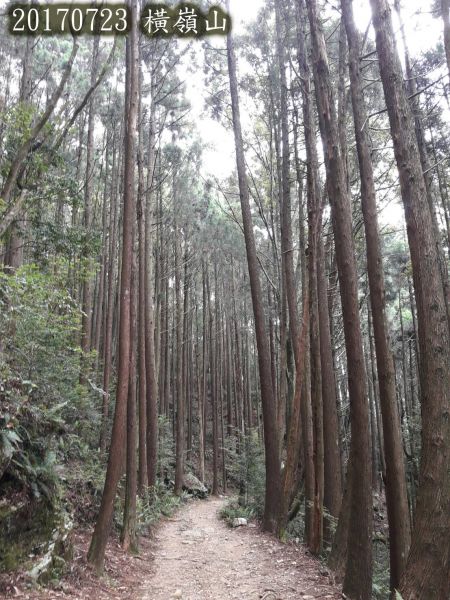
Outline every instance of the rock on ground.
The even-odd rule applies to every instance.
[[[232,526],[234,527],[247,526],[247,519],[237,517],[239,518],[234,518],[232,522]]]
[[[205,486],[196,476],[191,473],[186,473],[183,478],[183,490],[196,497],[202,499],[206,498],[208,494],[208,490]]]
[[[300,598],[337,599],[342,597],[337,587],[331,584],[329,577],[320,574],[321,564],[307,554],[302,546],[293,544],[282,544],[270,536],[262,533],[258,529],[242,527],[230,530],[217,514],[226,502],[222,499],[213,498],[207,501],[191,502],[172,519],[165,523],[158,531],[154,565],[155,573],[144,587],[139,600],[170,600],[175,597],[184,600],[263,600],[296,600]]]
[[[70,564],[69,572],[52,590],[29,586],[29,576],[24,574],[14,577],[0,575],[0,598],[19,598],[23,600],[292,600],[336,600],[342,597],[319,562],[306,554],[304,547],[296,543],[282,544],[272,537],[263,533],[251,522],[249,526],[230,529],[217,515],[227,500],[214,498],[205,501],[194,500],[182,507],[173,518],[163,520],[157,527],[155,536],[140,538],[140,555],[130,555],[123,551],[117,538],[112,536],[107,547],[104,576],[98,578],[85,562],[92,530],[74,531],[74,559]]]

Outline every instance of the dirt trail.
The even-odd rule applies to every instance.
[[[68,574],[53,589],[31,588],[24,573],[0,576],[0,598],[18,598],[25,600],[171,600],[177,598],[184,600],[289,600],[342,599],[337,587],[332,585],[326,571],[318,561],[307,555],[303,546],[295,544],[282,544],[272,537],[263,533],[254,525],[230,530],[217,514],[227,499],[210,499],[206,501],[192,501],[178,510],[174,517],[161,522],[154,535],[141,537],[139,555],[130,555],[123,550],[116,535],[110,539],[106,554],[104,575],[99,579],[85,563],[92,530],[76,531],[74,538],[74,557]]]
[[[332,586],[326,573],[319,563],[306,554],[302,546],[282,544],[253,527],[228,528],[218,517],[218,512],[224,503],[224,499],[211,499],[207,501],[191,502],[172,519],[163,524],[157,534],[154,563],[155,573],[145,586],[140,600],[170,600],[175,597],[184,600],[289,600],[335,599],[342,598],[336,587]]]

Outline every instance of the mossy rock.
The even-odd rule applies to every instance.
[[[27,567],[30,562],[30,558],[36,561],[29,571],[30,578],[36,581],[43,582],[62,574],[68,561],[72,558],[72,546],[70,533],[73,525],[67,514],[58,510],[44,499],[30,499],[28,495],[18,496],[5,498],[0,503],[0,571],[10,572],[15,570],[22,565]]]
[[[11,571],[15,569],[22,563],[28,560],[30,554],[39,554],[49,538],[54,527],[54,512],[45,501],[30,500],[28,496],[15,495],[9,496],[0,503],[0,570]]]
[[[66,513],[63,513],[52,533],[51,539],[49,540],[45,554],[39,558],[39,559],[28,572],[29,577],[34,581],[41,583],[47,583],[54,579],[59,579],[66,572],[67,563],[71,561],[73,557],[73,548],[72,539],[73,522]]]
[[[183,479],[183,490],[189,494],[195,497],[202,499],[206,498],[208,495],[208,490],[204,484],[194,475],[191,473],[185,473]]]

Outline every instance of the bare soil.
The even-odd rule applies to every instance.
[[[342,597],[318,561],[307,555],[302,545],[282,544],[270,536],[263,534],[257,527],[242,527],[231,529],[218,518],[218,513],[224,502],[223,498],[191,503],[173,519],[162,527],[158,534],[158,551],[155,557],[155,571],[141,600],[167,600],[178,597],[184,600],[262,600],[336,599]]]
[[[343,596],[319,561],[310,556],[302,545],[292,543],[282,544],[272,537],[261,532],[256,525],[230,529],[217,515],[227,499],[223,498],[212,498],[206,501],[192,501],[179,510],[174,517],[163,521],[152,537],[141,538],[140,555],[131,556],[123,552],[117,540],[112,539],[107,550],[104,577],[97,578],[84,562],[89,540],[89,532],[77,532],[75,539],[75,554],[71,571],[55,589],[30,589],[21,576],[3,583],[4,587],[0,589],[0,598],[20,598],[24,600],[54,600],[61,598],[76,600],[171,600],[177,598],[184,600],[286,600],[339,599]]]

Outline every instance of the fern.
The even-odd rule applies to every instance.
[[[9,459],[13,456],[19,445],[22,440],[18,434],[14,431],[9,429],[0,430],[0,450],[1,454],[4,458]]]

